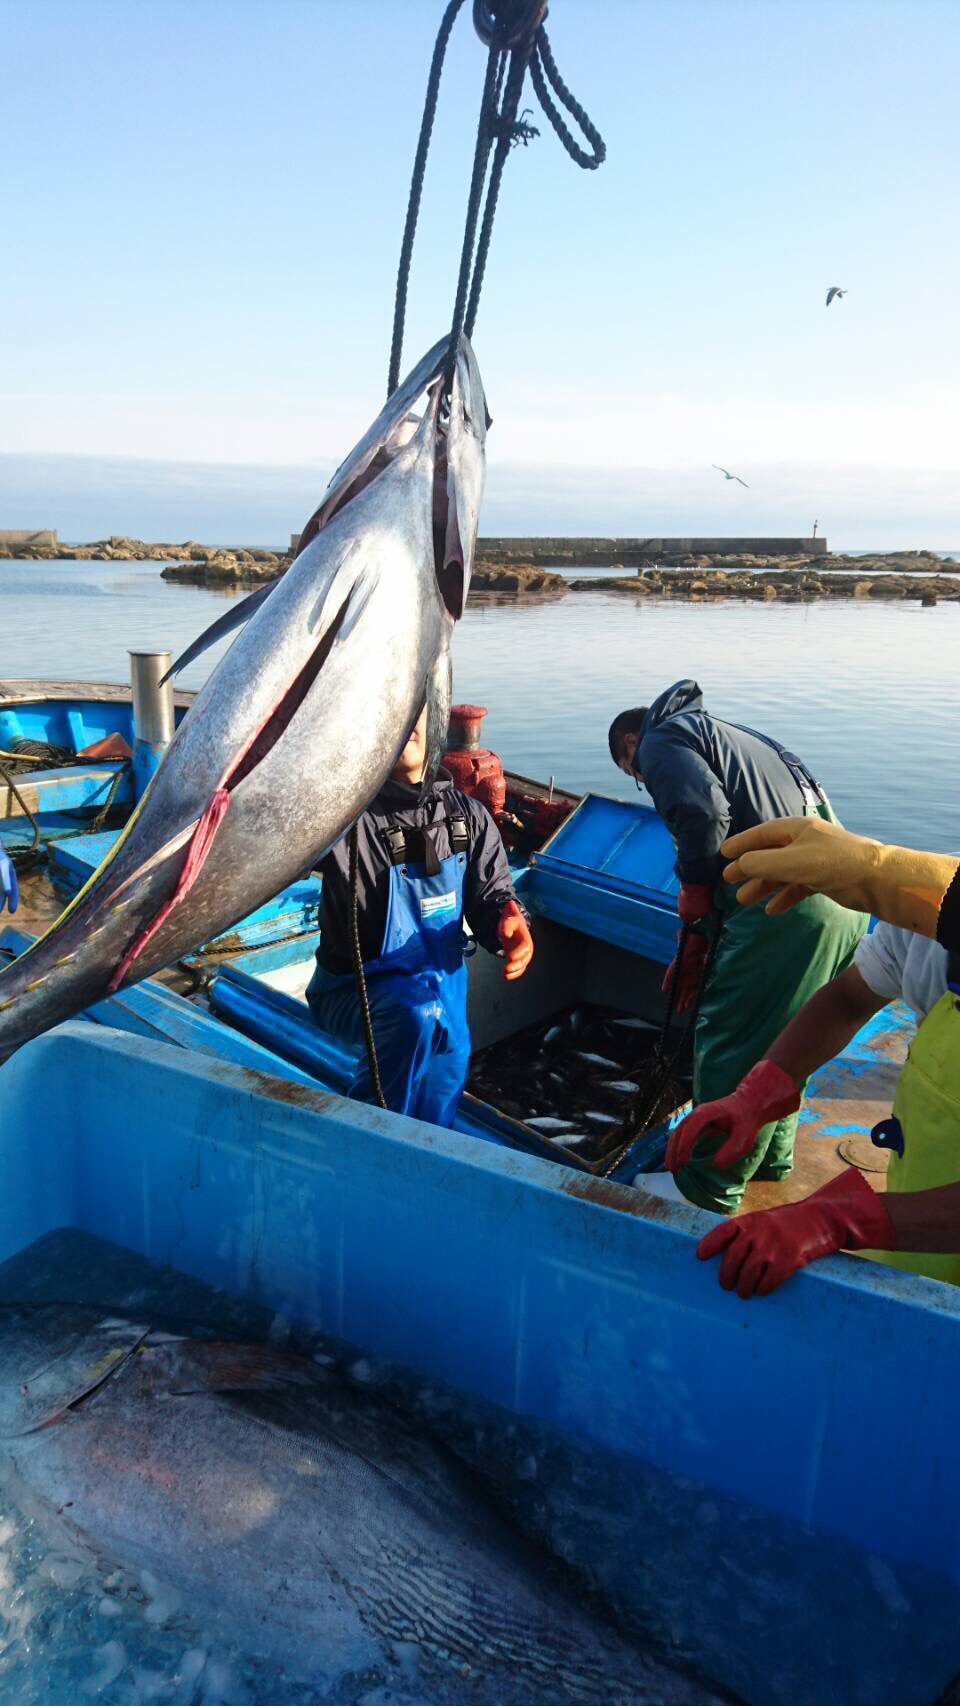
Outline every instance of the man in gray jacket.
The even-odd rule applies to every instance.
[[[663,982],[680,1013],[700,1001],[694,1037],[693,1104],[723,1099],[746,1080],[757,1101],[758,1135],[753,1149],[732,1168],[721,1171],[711,1161],[723,1138],[712,1130],[704,1134],[688,1164],[676,1175],[681,1193],[697,1205],[723,1214],[735,1211],[749,1178],[782,1179],[790,1172],[803,1085],[784,1098],[780,1081],[770,1084],[763,1058],[769,1045],[813,993],[846,968],[868,923],[865,915],[848,911],[821,896],[812,896],[782,916],[771,917],[761,908],[738,907],[732,890],[719,879],[724,860],[718,850],[727,837],[775,817],[814,815],[836,822],[825,793],[801,759],[768,736],[708,714],[696,682],[679,680],[650,704],[619,713],[609,729],[610,754],[621,769],[645,785],[676,843],[680,923],[688,930],[681,963],[674,959]]]

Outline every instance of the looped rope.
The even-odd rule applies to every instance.
[[[449,389],[461,334],[473,335],[504,166],[508,153],[519,144],[525,146],[540,133],[517,112],[528,65],[538,101],[569,156],[584,169],[595,170],[606,157],[606,145],[581,104],[574,97],[558,71],[543,23],[547,8],[544,0],[473,0],[473,22],[488,50],[449,345],[446,382]],[[388,382],[388,396],[399,383],[410,266],[445,53],[454,22],[464,0],[449,0],[441,21],[432,58],[412,178],[398,272]],[[589,144],[590,153],[578,144],[549,92],[548,83]],[[491,150],[493,157],[482,220],[480,209]]]
[[[582,169],[594,170],[602,164],[606,156],[606,145],[585,110],[572,94],[560,75],[551,51],[545,28],[542,24],[536,36],[535,52],[530,62],[531,79],[541,105],[555,132],[569,155]],[[579,146],[550,97],[544,79],[550,83],[561,103],[571,115],[589,144],[592,152],[588,154]]]

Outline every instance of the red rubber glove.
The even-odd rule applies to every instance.
[[[504,976],[507,980],[513,980],[522,976],[529,964],[534,952],[533,940],[525,918],[517,902],[511,899],[502,909],[498,925],[498,936],[506,956]]]
[[[691,932],[687,937],[682,960],[675,1002],[675,1012],[681,1013],[693,1007],[699,994],[710,946],[705,936],[698,932]],[[676,955],[668,967],[661,986],[663,993],[669,995],[678,968]],[[678,935],[678,944],[682,935],[681,931]]]
[[[692,924],[708,916],[712,909],[713,885],[682,882],[678,897],[678,913],[682,923]]]
[[[757,1211],[729,1220],[711,1230],[697,1245],[697,1256],[703,1261],[725,1251],[719,1273],[720,1285],[746,1299],[754,1295],[768,1295],[796,1271],[819,1257],[840,1251],[866,1248],[895,1250],[897,1236],[881,1196],[874,1192],[859,1172],[852,1167],[804,1200],[771,1210]]]
[[[712,1159],[712,1164],[721,1169],[730,1167],[751,1152],[760,1129],[769,1122],[797,1110],[802,1098],[790,1075],[772,1060],[762,1059],[748,1072],[730,1095],[699,1105],[679,1123],[671,1135],[665,1158],[665,1167],[674,1173],[688,1164],[699,1141],[707,1132],[716,1131],[728,1134],[728,1138]]]

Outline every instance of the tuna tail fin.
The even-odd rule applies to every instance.
[[[193,661],[212,645],[246,623],[264,602],[282,576],[275,576],[233,606],[212,624],[180,655],[161,679],[161,686]]]
[[[425,699],[427,706],[426,752],[423,776],[423,782],[430,785],[435,779],[447,743],[452,693],[452,665],[449,652],[445,647],[432,666],[426,682]]]

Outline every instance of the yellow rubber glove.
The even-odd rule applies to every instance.
[[[819,893],[852,910],[873,912],[882,920],[935,939],[940,906],[960,864],[956,855],[936,854],[886,844],[851,833],[818,817],[789,817],[770,821],[734,836],[723,843],[721,851],[734,861],[723,872],[725,881],[743,885],[736,899],[745,906],[767,900],[766,911],[773,915],[786,912],[812,893]]]

